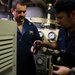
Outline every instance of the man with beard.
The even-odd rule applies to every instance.
[[[32,23],[25,18],[26,14],[26,2],[23,0],[14,0],[12,3],[12,7],[11,11],[13,16],[13,20],[17,22],[17,75],[27,75],[31,74],[32,75],[36,75],[36,69],[34,60],[33,55],[30,51],[30,49],[34,41],[38,39],[40,40],[41,39],[39,35],[39,33],[35,25],[32,24],[34,23]]]
[[[71,56],[72,54],[74,58],[74,61],[69,61],[71,62],[75,62],[75,4],[75,0],[58,0],[54,6],[55,7],[53,7],[49,10],[48,11],[49,14],[51,14],[55,15],[56,22],[60,25],[62,26],[59,31],[58,38],[56,42],[43,42],[39,40],[37,40],[33,43],[35,44],[37,41],[38,45],[39,46],[46,47],[54,49],[54,50],[57,49],[60,51],[64,50],[62,51],[67,52],[71,54]],[[70,68],[68,64],[69,63],[68,61],[67,63],[64,67],[63,65],[58,66],[60,65],[52,65],[56,68],[58,69],[56,70],[54,69],[53,71],[54,75],[75,75],[75,65],[74,65]],[[36,50],[34,46],[31,47],[31,52],[34,53],[35,53]],[[67,61],[67,59],[71,60],[72,59],[73,59],[72,57],[71,59],[69,58],[68,58],[65,60]],[[61,63],[63,61],[61,58]],[[66,54],[65,59],[67,56]],[[67,67],[66,65],[67,65],[68,65]]]

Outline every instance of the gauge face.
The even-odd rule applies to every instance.
[[[43,37],[43,33],[40,31],[39,30],[39,34],[41,38]]]
[[[54,32],[50,32],[48,35],[49,39],[51,40],[55,39],[56,35]]]
[[[37,59],[37,64],[42,65],[43,64],[43,60],[40,58]]]

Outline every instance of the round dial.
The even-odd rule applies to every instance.
[[[40,65],[44,64],[43,63],[43,60],[40,58],[37,59],[37,64]]]
[[[43,32],[39,31],[39,34],[42,39],[43,36]]]
[[[49,39],[51,40],[55,39],[56,35],[54,32],[50,32],[48,35]]]

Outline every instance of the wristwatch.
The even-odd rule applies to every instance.
[[[68,74],[69,75],[75,75],[75,71],[72,69],[71,69]]]

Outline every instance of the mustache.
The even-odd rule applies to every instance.
[[[19,19],[24,19],[26,17],[20,16]]]

